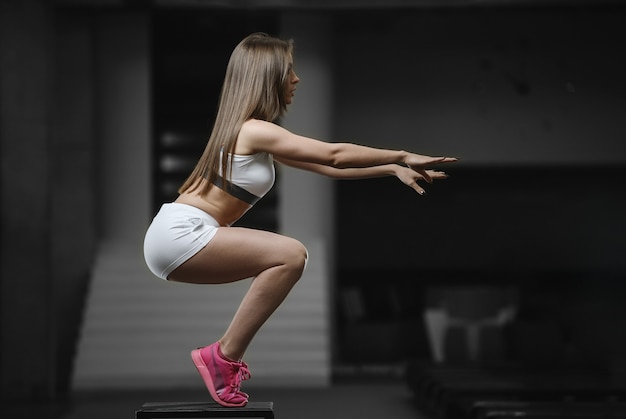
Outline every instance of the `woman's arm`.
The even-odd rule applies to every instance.
[[[364,168],[394,164],[400,164],[408,166],[418,171],[428,180],[428,174],[422,169],[426,166],[438,163],[444,163],[456,161],[452,158],[425,156],[403,151],[381,149],[357,145],[350,143],[329,143],[294,134],[278,125],[269,122],[257,120],[250,120],[245,123],[240,132],[237,146],[247,153],[267,152],[272,154],[276,157],[294,162],[313,163],[338,169],[353,168]]]
[[[359,179],[395,176],[403,182],[421,194],[425,193],[424,189],[416,182],[420,180],[424,180],[431,183],[433,179],[445,179],[447,176],[444,172],[431,170],[426,170],[428,178],[408,167],[392,164],[383,165],[361,168],[336,168],[314,163],[296,161],[275,157],[276,160],[285,165],[300,169],[307,170],[322,175],[338,179]]]

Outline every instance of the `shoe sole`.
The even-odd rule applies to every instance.
[[[192,350],[191,355],[192,360],[213,399],[219,404],[226,407],[242,407],[246,405],[248,401],[244,401],[239,403],[232,403],[226,402],[220,399],[217,393],[209,371],[207,366],[201,356],[200,349],[195,349],[197,350]]]

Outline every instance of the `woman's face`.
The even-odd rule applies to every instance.
[[[285,92],[285,102],[287,105],[292,103],[293,98],[295,94],[296,85],[300,80],[293,69],[293,63],[290,61],[288,73],[286,81]]]

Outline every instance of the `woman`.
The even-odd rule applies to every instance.
[[[172,203],[164,204],[147,231],[144,246],[146,261],[153,273],[166,280],[203,284],[227,283],[253,277],[251,286],[225,333],[216,343],[191,351],[192,359],[214,400],[224,406],[244,406],[249,396],[240,390],[241,381],[251,376],[242,358],[254,335],[285,298],[305,269],[308,255],[304,246],[294,239],[273,233],[231,226],[268,192],[274,182],[274,160],[287,165],[336,178],[358,178],[395,176],[422,195],[425,191],[416,182],[445,178],[445,173],[426,169],[429,165],[457,161],[453,158],[423,156],[407,152],[370,148],[347,143],[328,143],[294,134],[274,123],[291,103],[299,80],[293,69],[293,43],[258,33],[247,37],[234,49],[227,68],[215,124],[205,150],[194,170],[179,190],[179,197]]]

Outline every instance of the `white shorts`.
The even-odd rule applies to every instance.
[[[153,220],[146,233],[144,241],[144,256],[149,269],[157,276],[166,280],[169,274],[207,245],[215,235],[220,226],[218,222],[205,212],[193,206],[179,203],[169,203],[163,205]]]

